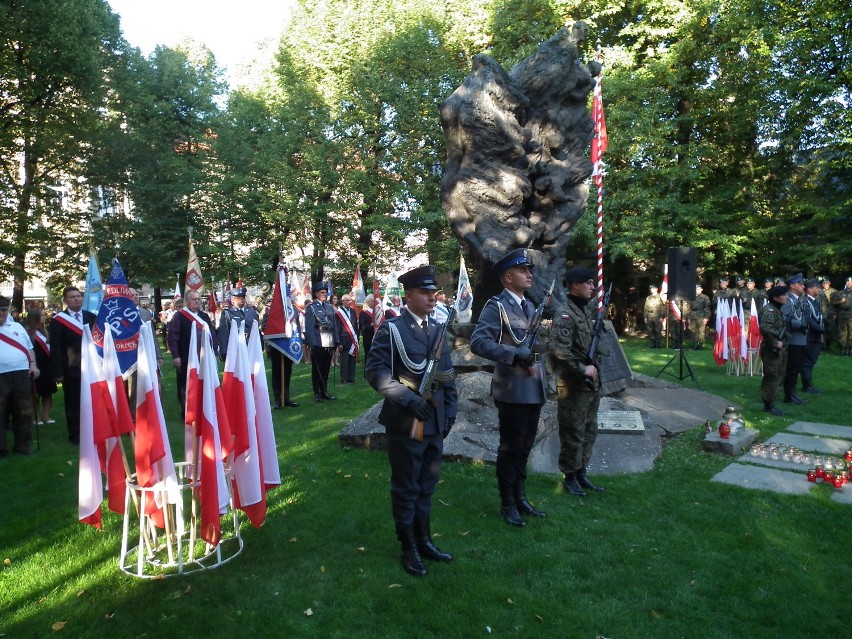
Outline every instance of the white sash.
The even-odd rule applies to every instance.
[[[348,313],[344,313],[343,309],[338,308],[335,313],[341,318],[343,326],[350,338],[352,345],[349,350],[349,355],[355,355],[358,351],[358,342],[357,337],[351,323]]]

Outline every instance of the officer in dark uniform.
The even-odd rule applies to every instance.
[[[546,376],[544,364],[537,355],[546,351],[546,346],[537,341],[531,348],[524,346],[529,325],[535,313],[534,303],[525,299],[524,294],[532,285],[532,264],[528,261],[526,249],[516,249],[495,263],[494,269],[504,287],[502,293],[490,299],[484,307],[471,337],[470,348],[473,353],[496,362],[491,385],[491,394],[498,411],[500,439],[497,455],[496,472],[501,502],[501,515],[508,524],[521,527],[526,524],[521,514],[536,517],[544,517],[545,513],[534,508],[527,499],[525,492],[526,467],[529,455],[535,442],[541,410],[546,398]]]
[[[73,445],[79,445],[80,427],[81,370],[81,353],[83,329],[84,325],[93,326],[97,318],[92,312],[82,310],[83,296],[79,289],[73,286],[67,286],[63,292],[63,301],[67,308],[53,317],[49,329],[49,341],[51,348],[51,364],[54,380],[63,384],[66,422],[70,441]]]
[[[457,393],[453,375],[449,348],[445,342],[438,365],[444,379],[434,390],[431,400],[427,402],[417,392],[431,353],[443,327],[429,317],[435,306],[435,292],[439,287],[436,281],[437,267],[429,265],[414,269],[398,277],[405,290],[406,306],[398,317],[385,320],[377,330],[366,363],[366,377],[371,386],[385,397],[378,421],[386,427],[387,451],[391,469],[391,501],[397,536],[402,548],[401,561],[404,568],[410,574],[421,576],[427,572],[421,558],[449,562],[454,556],[437,548],[432,541],[430,519],[432,496],[439,479],[444,440],[455,421],[457,410]],[[424,422],[422,442],[410,436],[414,419]]]
[[[259,318],[256,310],[246,305],[246,298],[247,290],[244,286],[235,290],[231,296],[231,308],[223,309],[217,333],[220,357],[224,362],[226,358],[232,322],[236,322],[243,326],[247,341],[254,325],[258,324]]]
[[[327,300],[328,296],[328,284],[324,282],[318,282],[313,285],[312,289],[314,300],[305,308],[305,341],[310,348],[312,367],[312,383],[315,401],[320,402],[337,398],[328,393],[328,380],[333,352],[340,345],[340,339],[335,320],[335,310]]]
[[[763,365],[763,376],[761,386],[761,396],[765,412],[780,416],[786,414],[775,406],[775,398],[785,376],[787,361],[787,349],[785,341],[786,330],[784,316],[781,309],[787,302],[787,287],[775,285],[766,291],[768,300],[767,304],[759,309],[758,314],[759,323],[762,340],[760,351],[761,358]]]

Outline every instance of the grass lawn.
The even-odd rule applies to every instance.
[[[832,489],[818,484],[807,496],[786,496],[709,482],[731,459],[701,450],[701,427],[670,440],[654,470],[643,474],[599,477],[608,492],[579,499],[562,492],[558,476],[535,475],[528,480],[528,495],[549,515],[518,530],[501,521],[493,466],[445,463],[432,514],[437,545],[457,555],[451,564],[429,564],[429,575],[419,580],[402,572],[390,513],[388,464],[384,453],[341,448],[336,435],[343,426],[374,403],[378,397],[361,378],[355,386],[337,386],[337,402],[313,403],[308,366],[297,366],[292,386],[301,407],[274,412],[283,485],[269,494],[269,516],[260,530],[243,523],[244,550],[240,556],[216,570],[160,580],[136,580],[117,569],[122,518],[105,511],[103,532],[77,522],[77,449],[67,444],[60,391],[53,412],[58,424],[41,427],[41,449],[29,457],[13,456],[0,460],[0,637],[253,637],[495,637],[596,638],[849,637],[852,605],[852,509],[829,500]],[[814,383],[826,392],[779,418],[761,412],[758,378],[727,376],[706,350],[687,354],[703,389],[742,405],[747,422],[767,438],[797,419],[852,425],[851,358],[824,354],[817,367]],[[648,350],[642,340],[627,340],[624,349],[635,371],[655,375],[673,352]],[[163,387],[175,454],[183,445],[172,372],[167,369]]]

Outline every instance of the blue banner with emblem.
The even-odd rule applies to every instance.
[[[98,313],[104,295],[100,273],[95,252],[92,250],[90,254],[85,287],[83,305],[83,310],[88,311],[94,314]]]
[[[92,329],[92,336],[99,355],[103,358],[104,331],[111,330],[122,374],[126,378],[136,370],[138,354],[138,339],[142,321],[137,307],[130,295],[128,281],[118,260],[113,258],[113,266],[105,288],[105,293],[103,301],[98,312],[96,323]]]

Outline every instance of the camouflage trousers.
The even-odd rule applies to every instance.
[[[703,317],[699,319],[689,319],[691,337],[699,344],[701,344],[705,341],[706,331],[706,326]]]
[[[557,380],[557,416],[560,443],[559,468],[562,473],[570,473],[587,467],[597,435],[597,416],[600,403],[600,390],[594,392],[579,388],[580,382],[570,385],[563,380]]]
[[[661,339],[662,329],[662,318],[648,318],[646,322],[647,334],[649,340],[654,341]]]
[[[763,376],[761,384],[761,397],[764,402],[773,403],[780,387],[785,377],[787,364],[787,353],[786,346],[782,348],[780,352],[774,353],[770,347],[764,342],[760,350],[761,357],[763,364]]]
[[[837,339],[842,348],[848,349],[852,348],[852,318],[838,318],[836,322],[836,329]]]

